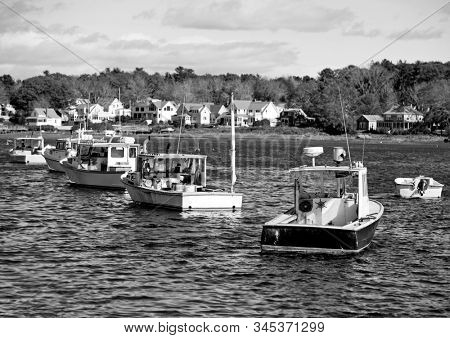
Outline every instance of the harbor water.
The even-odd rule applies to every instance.
[[[359,254],[347,256],[261,255],[260,250],[261,224],[293,206],[293,184],[288,172],[289,168],[311,162],[300,154],[304,146],[324,146],[325,153],[316,160],[317,164],[332,163],[332,147],[346,146],[345,141],[317,141],[299,137],[243,137],[237,139],[237,191],[244,193],[243,210],[235,212],[179,212],[141,206],[134,203],[126,192],[77,187],[69,184],[64,174],[50,172],[44,167],[8,163],[6,140],[0,141],[0,317],[334,317],[448,317],[450,313],[448,294],[450,287],[450,143],[396,144],[374,141],[364,146],[364,163],[368,169],[369,195],[383,204],[385,211],[370,247]],[[181,151],[192,151],[197,148],[208,156],[208,183],[230,188],[229,137],[182,138]],[[394,196],[394,178],[413,177],[421,174],[429,176],[445,185],[442,200],[405,200]],[[363,141],[353,139],[350,143],[352,160],[361,161],[363,154]],[[154,138],[153,151],[164,151],[169,141],[175,150],[177,138]]]

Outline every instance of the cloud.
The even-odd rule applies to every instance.
[[[48,32],[52,34],[63,35],[74,35],[80,32],[80,27],[78,26],[72,26],[68,27],[61,24],[53,24],[47,27],[48,28],[41,27],[43,30]]]
[[[109,40],[108,36],[107,36],[104,34],[97,32],[78,38],[75,42],[78,44],[86,44],[95,43],[99,42],[103,40]]]
[[[134,19],[139,19],[148,20],[153,19],[156,15],[156,14],[155,10],[151,9],[153,10],[148,10],[141,12],[137,14],[132,17]]]
[[[317,6],[305,1],[292,1],[282,4],[272,0],[261,0],[257,2],[233,0],[220,1],[216,0],[206,5],[202,3],[194,2],[178,7],[172,7],[168,9],[162,21],[165,24],[186,28],[224,30],[275,30],[286,29],[301,32],[323,32],[331,30],[354,18],[354,14],[347,8],[334,9]]]
[[[409,31],[406,35],[402,36],[407,30],[392,33],[387,36],[390,38],[398,38],[401,36],[401,40],[423,40],[436,39],[441,38],[443,34],[443,30],[438,30],[431,28],[427,28],[429,29],[421,30],[414,30],[410,32]]]
[[[32,24],[31,24],[25,20],[31,21],[36,24],[35,22],[28,17],[28,14],[32,14],[34,12],[41,12],[43,8],[35,6],[33,2],[29,1],[18,1],[10,5],[5,4],[7,3],[1,2],[0,5],[0,35],[10,32],[25,31],[30,31],[35,29]]]
[[[357,22],[355,23],[349,27],[343,30],[343,35],[348,36],[354,36],[373,37],[378,36],[382,33],[377,29],[366,30],[363,23],[361,22]]]

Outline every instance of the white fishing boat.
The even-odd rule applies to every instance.
[[[207,156],[195,154],[178,154],[178,148],[176,154],[167,153],[161,154],[141,154],[138,158],[137,170],[122,175],[122,181],[134,202],[167,208],[181,210],[236,210],[242,208],[242,194],[234,192],[234,186],[236,181],[235,166],[234,107],[233,99],[231,99],[232,132],[231,143],[231,188],[228,192],[225,187],[212,187],[207,185],[206,168],[206,160]]]
[[[125,189],[119,177],[125,172],[132,170],[136,170],[137,156],[141,145],[134,143],[134,138],[130,137],[112,137],[108,142],[84,142],[79,144],[76,155],[63,160],[60,162],[64,171],[68,177],[70,182],[74,184],[93,187],[97,187]]]
[[[433,178],[424,176],[420,176],[413,178],[395,178],[396,195],[406,199],[415,198],[429,199],[430,198],[441,198],[441,196],[444,185],[434,180]]]
[[[62,167],[61,161],[69,157],[74,157],[76,154],[78,145],[82,143],[90,144],[95,141],[100,142],[108,142],[104,139],[100,140],[101,139],[94,140],[93,136],[88,130],[77,130],[78,136],[77,138],[68,138],[58,139],[55,146],[49,146],[48,144],[43,154],[45,159],[49,170],[59,172],[64,172],[64,169]]]
[[[58,139],[55,146],[48,146],[43,153],[43,156],[47,164],[49,170],[59,172],[64,172],[62,165],[60,161],[69,157],[76,155],[76,150],[77,144],[76,140],[71,140],[69,137],[64,139]]]
[[[167,208],[181,210],[235,210],[242,208],[242,193],[227,192],[224,188],[208,187],[206,181],[206,160],[207,156],[194,154],[166,154],[141,154],[138,158],[137,171],[123,174],[122,181],[133,201],[140,203]]]
[[[346,152],[340,147],[334,148],[333,155],[336,165],[332,166],[325,165],[315,166],[314,158],[318,156],[323,153],[323,147],[311,147],[303,149],[305,155],[313,158],[313,166],[304,166],[291,169],[290,173],[294,176],[294,207],[264,224],[261,239],[261,252],[289,252],[335,254],[357,253],[370,245],[384,208],[380,202],[368,199],[367,170],[360,161],[347,166],[340,165]]]
[[[10,161],[12,162],[28,164],[33,165],[45,165],[46,163],[45,159],[43,156],[43,152],[45,148],[44,143],[44,139],[41,135],[37,137],[23,137],[17,138],[13,140],[13,148],[9,152]]]

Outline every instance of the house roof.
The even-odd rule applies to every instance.
[[[250,104],[248,109],[251,110],[262,110],[271,102],[254,101],[253,100]]]
[[[215,105],[211,105],[209,108],[211,112],[211,113],[216,114],[220,113],[219,112],[222,108],[226,109],[223,105],[219,104],[213,104]]]
[[[418,115],[423,116],[423,114],[418,111],[411,106],[395,105],[392,107],[387,111],[382,114],[388,114],[392,115],[399,114],[403,115],[406,114]]]
[[[115,99],[114,97],[108,97],[104,98],[99,98],[96,103],[103,107],[108,107],[112,104]]]
[[[384,121],[384,120],[383,116],[379,115],[364,115],[360,116],[363,117],[369,122],[371,122]]]
[[[247,100],[234,100],[233,103],[236,108],[237,109],[241,109],[245,110],[249,109],[250,103],[253,101]]]
[[[34,108],[33,112],[38,116],[35,117],[39,117],[56,118],[60,118],[60,117],[53,108]]]

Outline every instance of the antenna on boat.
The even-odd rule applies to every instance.
[[[340,88],[338,85],[339,98],[340,100],[341,110],[343,118],[344,129],[345,133],[347,146],[349,159],[350,164],[350,168],[352,168],[351,154],[350,151],[348,137],[346,125],[346,122],[344,110],[341,93]]]
[[[186,96],[183,97],[182,112],[180,122],[179,136],[178,136],[177,153],[176,151],[177,155],[179,152],[181,136],[182,126],[183,122],[183,118],[185,106]]]
[[[234,193],[234,186],[237,180],[235,172],[235,129],[234,110],[234,106],[233,91],[231,94],[230,110],[231,112],[231,163],[231,193]]]

